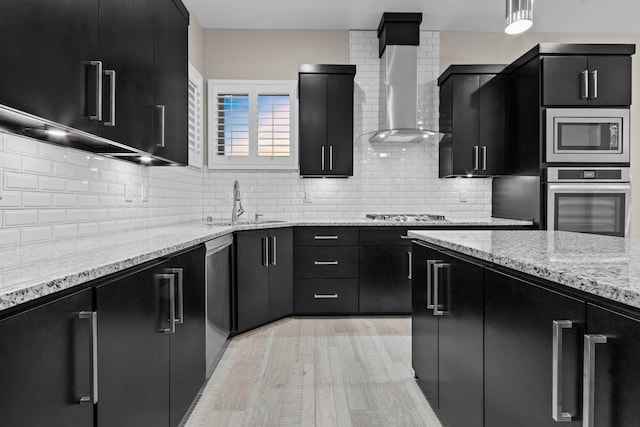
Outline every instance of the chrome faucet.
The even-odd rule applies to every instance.
[[[241,195],[239,187],[239,183],[237,180],[234,182],[233,193],[233,204],[232,219],[232,223],[238,222],[238,217],[240,217],[244,212],[241,201]]]

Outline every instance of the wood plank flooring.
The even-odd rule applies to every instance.
[[[415,382],[411,364],[411,321],[410,317],[370,318],[305,318],[289,318],[236,337],[231,342],[219,364],[203,390],[202,395],[186,423],[186,427],[219,426],[360,426],[367,427],[414,426],[441,427],[440,423]]]

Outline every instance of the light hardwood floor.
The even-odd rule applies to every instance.
[[[375,318],[289,318],[236,337],[231,342],[214,373],[204,388],[200,399],[186,423],[187,427],[214,426],[364,426],[368,427],[413,426],[441,427],[440,423],[415,382],[411,365],[411,321],[409,317]]]

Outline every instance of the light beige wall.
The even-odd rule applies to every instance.
[[[440,71],[444,71],[450,64],[509,64],[538,43],[547,42],[572,43],[633,43],[640,47],[640,34],[584,34],[562,33],[527,33],[516,36],[509,36],[503,33],[441,32],[440,37]],[[640,139],[640,53],[632,57],[633,76],[632,81],[631,140],[632,206],[632,219],[631,224],[633,237],[640,237],[640,148],[637,143]]]
[[[349,31],[274,30],[232,30],[204,29],[204,79],[287,79],[296,80],[299,64],[308,63],[349,64]]]
[[[189,44],[188,51],[189,62],[203,75],[203,67],[204,59],[203,44],[204,30],[194,15],[190,15],[190,20],[189,24],[188,37]]]

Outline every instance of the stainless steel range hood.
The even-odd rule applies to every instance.
[[[425,129],[425,124],[418,118],[418,64],[419,26],[422,20],[422,13],[384,13],[378,29],[379,47],[379,53],[381,60],[382,89],[385,93],[385,97],[380,100],[380,123],[383,129],[373,133],[368,140],[373,143],[408,143],[429,142],[438,143],[444,135],[437,131]]]

